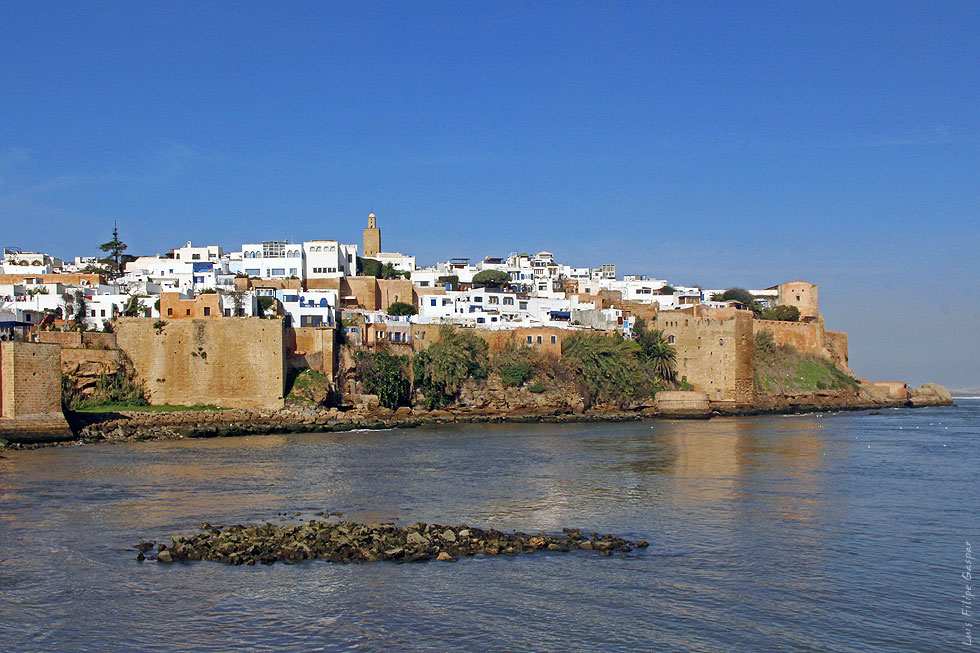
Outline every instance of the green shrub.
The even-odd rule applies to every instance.
[[[790,321],[795,322],[799,321],[800,313],[798,308],[794,306],[781,305],[774,307],[766,308],[761,311],[760,317],[767,320]]]
[[[528,390],[533,393],[542,393],[546,390],[546,386],[542,382],[538,381],[534,381],[527,386]]]
[[[368,355],[362,354],[359,358],[358,369],[368,393],[378,395],[380,404],[386,408],[393,409],[410,403],[410,386],[407,371],[407,357],[397,356],[383,351]]]
[[[444,326],[440,331],[440,339],[425,351],[417,354],[413,362],[415,386],[426,396],[426,404],[429,408],[446,405],[457,396],[464,382],[470,378],[486,379],[489,363],[487,343],[470,331],[456,329],[450,326]]]
[[[529,347],[512,341],[496,353],[493,360],[493,366],[500,377],[504,386],[513,387],[520,387],[529,381],[534,376],[535,351]]]

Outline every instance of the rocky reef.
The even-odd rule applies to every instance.
[[[170,544],[142,541],[136,545],[138,560],[152,559],[153,549],[157,550],[155,558],[160,563],[206,560],[235,565],[273,564],[277,562],[292,564],[306,560],[321,559],[337,563],[357,563],[381,561],[418,562],[433,560],[452,562],[459,558],[479,555],[521,555],[539,551],[568,552],[574,550],[593,551],[604,556],[648,546],[646,541],[633,542],[610,535],[584,534],[578,529],[564,529],[562,536],[516,532],[510,534],[491,529],[420,523],[401,528],[391,523],[359,523],[344,521],[334,523],[321,520],[312,520],[299,525],[278,525],[271,523],[256,526],[236,525],[224,527],[201,524],[199,533],[190,537],[173,537]]]

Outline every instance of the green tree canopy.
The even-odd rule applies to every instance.
[[[473,286],[481,286],[498,288],[507,284],[510,280],[510,276],[505,272],[497,270],[484,270],[473,276]]]
[[[799,321],[800,315],[800,310],[795,306],[782,305],[763,309],[761,313],[761,318],[767,320],[790,321],[795,322]]]
[[[414,307],[414,306],[405,302],[395,302],[389,305],[386,312],[390,315],[395,316],[404,316],[415,315],[417,312]]]

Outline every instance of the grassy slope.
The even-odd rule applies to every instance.
[[[856,390],[857,382],[839,370],[831,363],[821,358],[801,354],[791,347],[781,346],[768,351],[756,352],[754,364],[754,375],[756,391],[770,393],[788,393],[806,391],[837,390]]]

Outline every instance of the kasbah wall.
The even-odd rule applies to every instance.
[[[60,346],[56,344],[3,341],[0,345],[0,417],[8,418],[55,413],[61,414],[61,371]]]
[[[298,327],[285,329],[285,346],[287,367],[292,370],[312,369],[325,375],[331,383],[334,382],[336,365],[335,329],[326,327]]]
[[[118,346],[130,358],[139,376],[144,382],[149,402],[153,405],[190,405],[209,404],[234,408],[281,409],[284,405],[285,360],[283,320],[254,318],[186,319],[167,321],[160,329],[154,326],[155,320],[148,318],[118,318],[116,330]]]
[[[46,439],[57,440],[71,438],[72,434],[61,408],[61,375],[60,348],[58,344],[3,341],[0,345],[0,438],[13,442]]]
[[[707,310],[696,312],[678,310],[660,311],[651,321],[651,328],[660,329],[669,340],[673,336],[672,345],[675,349],[677,378],[691,384],[695,390],[705,392],[711,401],[740,404],[753,402],[754,396],[753,367],[753,317],[750,311],[723,309],[719,311]]]

